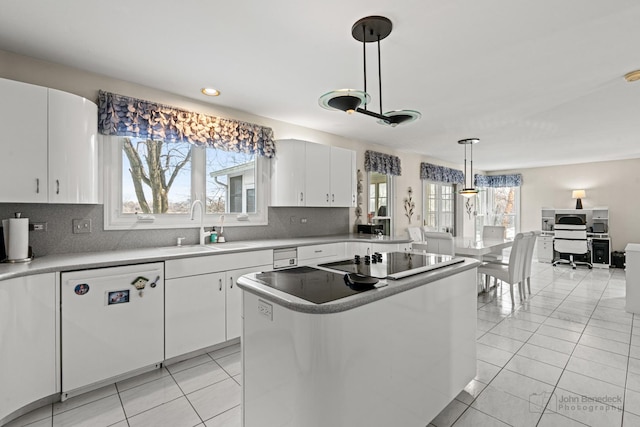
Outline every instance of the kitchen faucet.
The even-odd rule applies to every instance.
[[[194,218],[195,205],[200,205],[200,219],[199,242],[200,246],[205,244],[205,238],[211,234],[210,232],[205,232],[204,227],[204,221],[205,209],[203,204],[201,200],[197,199],[192,203],[190,213],[190,218],[193,222]]]

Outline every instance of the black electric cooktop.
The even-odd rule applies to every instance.
[[[458,263],[463,262],[464,258],[458,258],[448,255],[402,252],[391,252],[387,253],[376,253],[368,257],[363,256],[351,259],[323,264],[318,265],[321,267],[378,278],[397,279]]]
[[[309,267],[296,267],[287,269],[258,273],[254,276],[256,281],[270,287],[289,294],[317,304],[333,301],[372,289],[374,285],[360,286],[350,286],[345,280],[346,273],[335,272]]]

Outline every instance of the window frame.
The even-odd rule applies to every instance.
[[[373,214],[372,221],[387,221],[388,229],[384,231],[389,234],[384,235],[394,236],[395,224],[393,219],[395,211],[394,207],[395,203],[395,180],[393,175],[387,174],[382,174],[372,171],[368,171],[367,174],[367,212],[369,215],[369,205],[372,197],[370,193],[372,184],[372,173],[377,173],[386,177],[386,194],[385,198],[387,203],[386,208],[386,216],[377,216],[379,206]],[[377,190],[380,187],[376,187]],[[374,198],[377,194],[373,196]]]
[[[103,156],[103,174],[104,230],[152,229],[189,228],[199,227],[200,221],[192,221],[189,214],[122,214],[122,144],[120,136],[107,136],[101,135],[102,139],[100,144]],[[205,213],[204,220],[204,225],[209,227],[219,225],[221,215],[225,215],[224,225],[229,226],[252,226],[268,224],[268,207],[270,200],[270,159],[256,155],[255,178],[256,213]],[[192,152],[191,194],[190,201],[206,199],[206,151],[204,147],[194,146]],[[198,212],[195,219],[199,218]]]
[[[493,209],[495,198],[495,191],[499,188],[512,188],[515,190],[514,203],[514,213],[510,214],[502,214],[513,218],[514,232],[512,237],[509,232],[507,230],[507,236],[512,238],[516,234],[520,232],[521,228],[521,187],[517,186],[512,187],[482,187],[477,197],[482,197],[479,204],[482,211],[479,210],[478,215],[483,220],[475,222],[478,229],[476,231],[476,235],[482,236],[482,230],[481,226],[488,225],[497,225],[493,223],[493,215],[488,212]]]
[[[435,227],[437,231],[445,231],[440,223],[444,213],[443,209],[443,186],[451,187],[451,198],[452,210],[450,214],[450,221],[452,225],[446,231],[451,233],[455,236],[458,228],[456,220],[458,211],[457,185],[453,183],[440,182],[428,180],[422,180],[422,220],[423,226],[426,226],[426,217],[430,215],[427,209],[428,200],[435,200],[436,204],[435,217],[436,221],[436,225]],[[427,186],[430,185],[435,185],[436,189],[437,197],[431,199],[426,196]]]

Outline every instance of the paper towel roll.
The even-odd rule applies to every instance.
[[[7,220],[3,220],[5,247],[8,260],[22,260],[28,258],[28,246],[29,218],[11,218]]]

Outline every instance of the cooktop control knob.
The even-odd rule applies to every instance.
[[[360,264],[360,257],[359,255],[355,255],[354,258],[354,263],[356,264]]]

